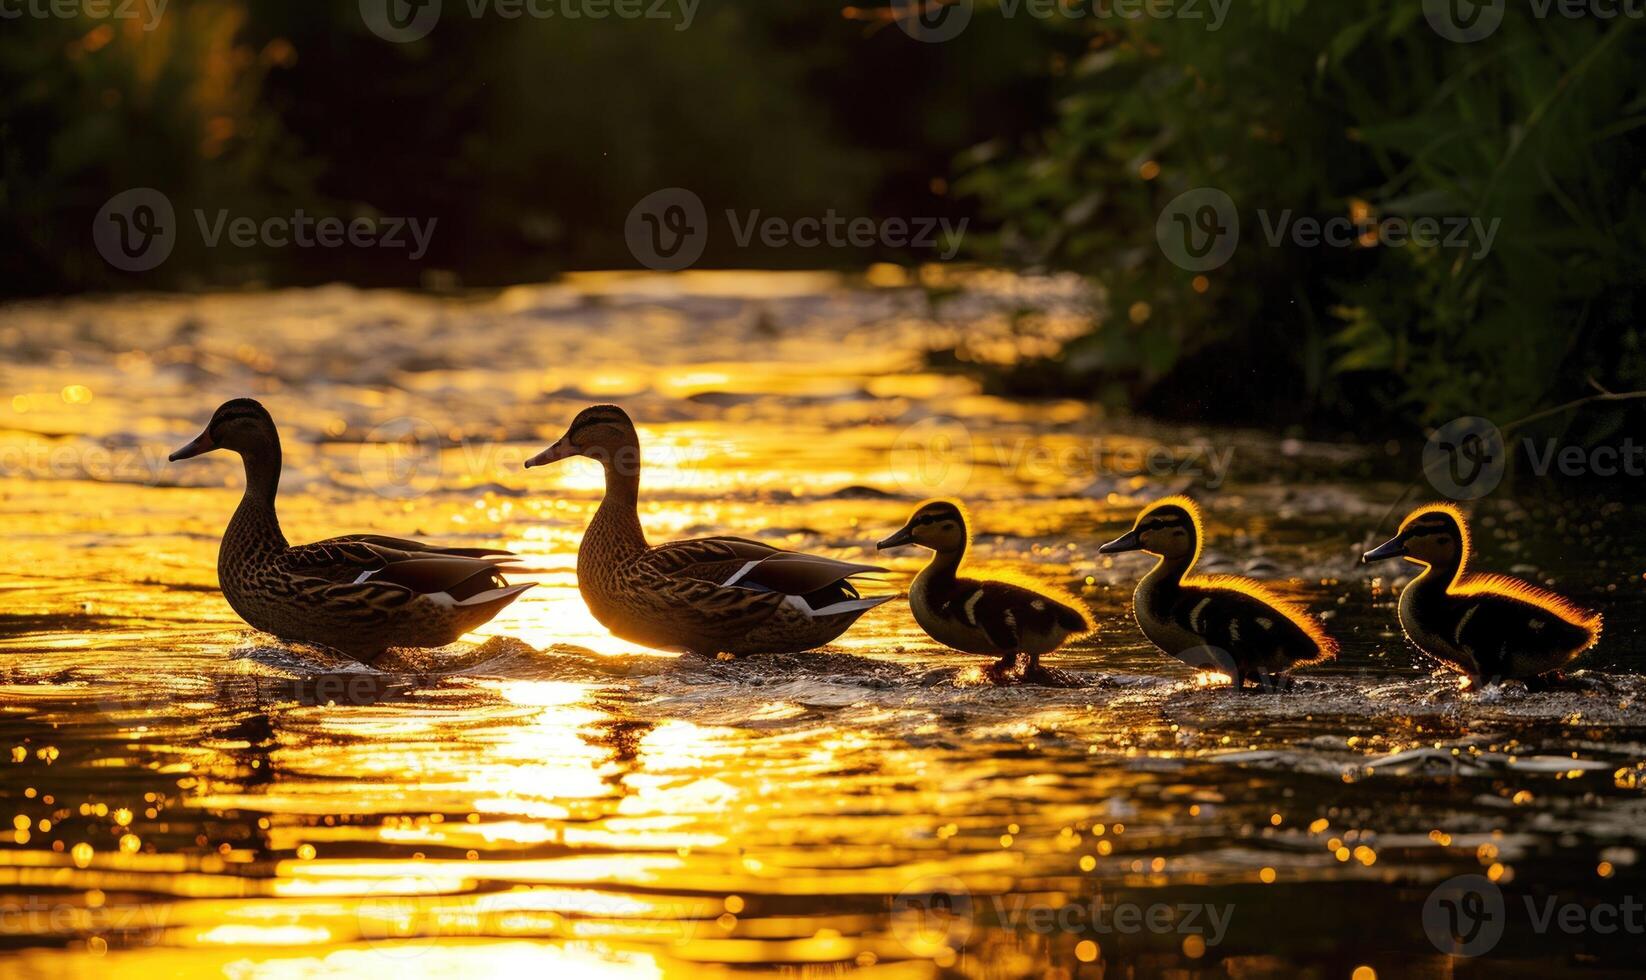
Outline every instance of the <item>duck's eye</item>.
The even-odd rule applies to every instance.
[[[956,525],[952,522],[945,521],[942,525],[942,529],[946,531],[951,531],[956,530]]]

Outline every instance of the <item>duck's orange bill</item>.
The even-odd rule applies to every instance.
[[[549,464],[579,454],[578,450],[563,438],[540,453],[526,460],[524,466],[528,468]]]
[[[203,432],[189,443],[170,454],[167,460],[173,462],[194,457],[210,451],[216,448],[210,436],[209,430]]]

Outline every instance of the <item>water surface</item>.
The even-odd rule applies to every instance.
[[[808,273],[588,277],[461,300],[346,289],[33,303],[0,310],[0,535],[8,551],[0,596],[0,971],[9,976],[489,975],[515,969],[620,976],[695,975],[764,968],[873,974],[1279,976],[1542,974],[1559,967],[1618,974],[1638,964],[1639,933],[1535,928],[1525,899],[1615,908],[1642,892],[1637,857],[1646,829],[1646,685],[1625,672],[1642,654],[1642,508],[1620,503],[1559,507],[1497,495],[1478,512],[1482,563],[1552,586],[1607,614],[1607,638],[1587,663],[1596,689],[1535,695],[1514,687],[1469,694],[1413,657],[1393,623],[1401,568],[1354,564],[1407,486],[1388,474],[1387,449],[1113,419],[1080,402],[1011,403],[924,364],[931,348],[991,361],[1042,353],[1084,326],[1093,304],[1077,282],[974,275],[959,283],[873,284]],[[642,520],[653,540],[723,531],[891,567],[884,590],[905,589],[921,557],[871,552],[924,495],[960,494],[974,513],[976,566],[1042,577],[1080,593],[1102,628],[1055,659],[1082,683],[1071,689],[994,689],[978,682],[979,661],[935,648],[896,601],[817,654],[720,662],[658,654],[612,639],[587,613],[574,587],[574,551],[602,484],[593,462],[520,469],[595,400],[626,405],[644,441]],[[467,643],[363,665],[246,630],[215,590],[215,549],[242,480],[232,456],[165,464],[224,398],[260,397],[283,428],[282,521],[293,541],[367,530],[515,550],[534,589]],[[1130,622],[1130,591],[1146,560],[1095,554],[1151,497],[1186,489],[1209,504],[1208,568],[1257,575],[1325,617],[1345,653],[1287,695],[1236,695],[1155,654]],[[1509,926],[1484,959],[1446,957],[1425,933],[1424,904],[1438,884],[1467,873],[1497,883]]]

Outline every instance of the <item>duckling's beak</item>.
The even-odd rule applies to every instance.
[[[1136,528],[1115,539],[1100,546],[1098,550],[1099,554],[1114,554],[1141,550],[1143,546],[1141,537]]]
[[[524,464],[525,468],[531,468],[559,461],[580,454],[578,450],[563,437],[554,444],[540,453],[526,460]]]
[[[1398,536],[1365,553],[1361,556],[1361,564],[1367,564],[1395,557],[1405,556],[1406,552],[1402,539]]]
[[[208,430],[203,432],[190,442],[172,453],[168,457],[168,461],[173,462],[198,456],[217,448],[211,438]]]
[[[885,550],[915,543],[910,526],[906,526],[877,543],[877,550]]]

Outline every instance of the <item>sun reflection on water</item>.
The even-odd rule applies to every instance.
[[[718,273],[669,278],[583,276],[458,305],[388,293],[339,290],[15,307],[0,326],[37,345],[67,345],[68,359],[8,362],[0,416],[0,529],[10,559],[0,583],[0,974],[23,977],[460,975],[695,976],[755,966],[890,976],[1039,975],[1045,963],[1150,971],[1315,969],[1319,952],[1268,927],[1320,907],[1313,888],[1356,888],[1363,917],[1410,916],[1410,885],[1495,866],[1500,879],[1567,874],[1566,887],[1629,882],[1642,841],[1620,815],[1637,785],[1639,727],[1614,705],[1583,701],[1528,718],[1524,702],[1475,703],[1401,661],[1387,608],[1338,605],[1332,629],[1382,640],[1374,678],[1326,675],[1312,695],[1240,699],[1155,653],[1130,626],[1131,575],[1091,551],[1176,479],[1105,468],[1113,454],[1168,448],[1190,436],[1120,423],[1077,401],[1018,404],[922,366],[921,351],[971,338],[977,355],[1010,359],[1084,326],[1090,298],[1064,282],[1026,283],[984,275],[940,323],[920,290],[856,289],[831,276]],[[576,592],[576,550],[604,483],[593,461],[521,470],[590,401],[612,399],[633,409],[645,444],[641,519],[653,541],[724,532],[890,568],[868,592],[905,590],[924,556],[872,550],[922,496],[958,492],[974,505],[977,565],[1075,589],[1100,619],[1099,635],[1058,654],[1057,665],[1102,678],[1082,689],[993,690],[970,658],[937,648],[896,601],[873,611],[831,648],[803,657],[721,663],[640,648],[610,636]],[[242,482],[238,464],[220,454],[168,467],[165,451],[193,435],[216,400],[250,392],[276,408],[286,446],[281,523],[295,541],[366,529],[517,552],[512,578],[538,585],[462,646],[362,666],[246,631],[216,591],[215,549]],[[1298,600],[1321,610],[1348,588],[1336,519],[1374,511],[1399,488],[1306,484],[1320,511],[1265,475],[1220,491],[1226,563],[1262,545]],[[1063,908],[1100,897],[1109,903],[1237,903],[1236,936],[1188,956],[1184,936],[1039,932],[1004,920],[1013,908]],[[1033,289],[1046,331],[1021,337],[1013,316]],[[1505,835],[1505,810],[1546,816],[1552,828]],[[1527,752],[1543,740],[1548,769],[1478,760]],[[64,336],[64,319],[116,326]],[[1242,459],[1287,455],[1252,440]]]

